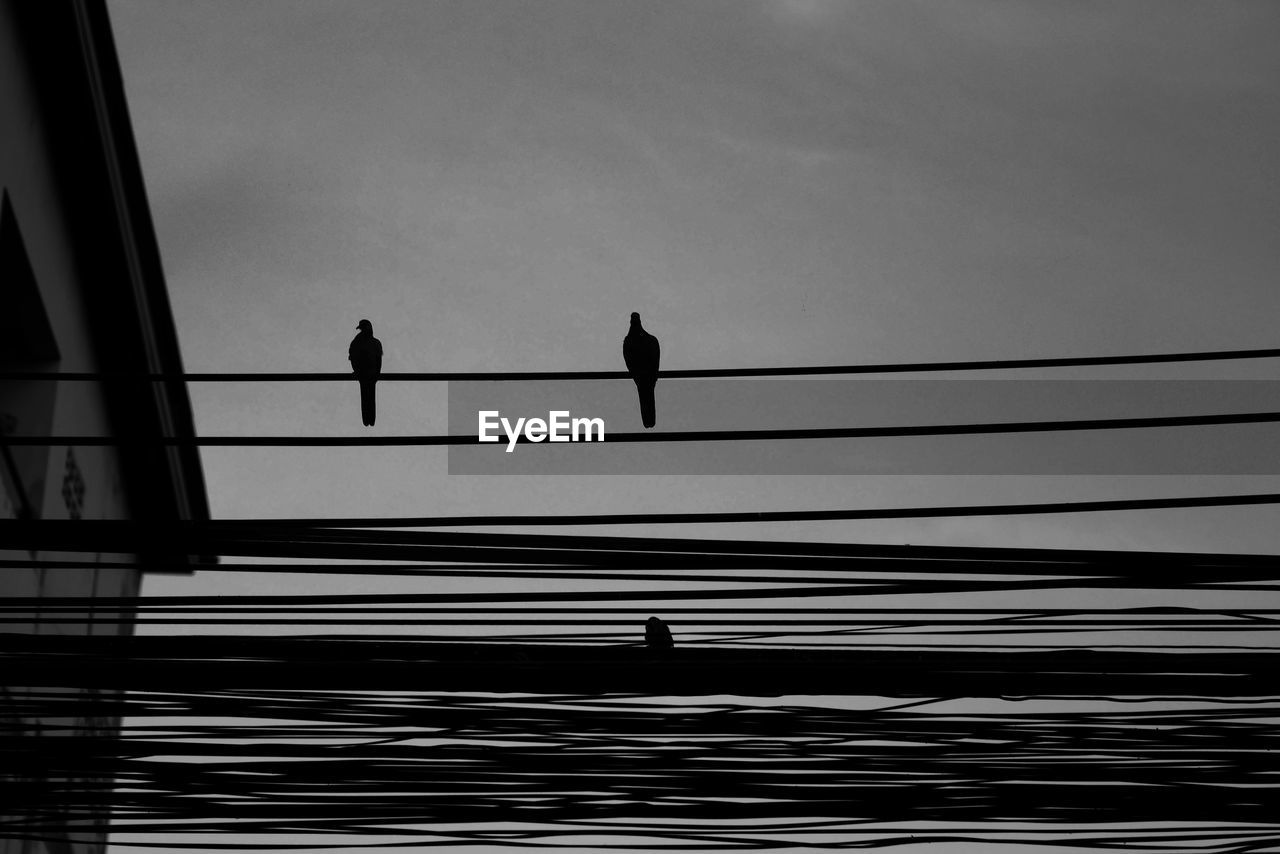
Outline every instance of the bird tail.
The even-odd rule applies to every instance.
[[[375,393],[376,383],[372,381],[360,381],[362,419],[365,426],[374,426],[376,415],[376,395]]]
[[[643,427],[652,428],[656,423],[656,406],[655,393],[656,379],[647,381],[641,381],[637,383]]]

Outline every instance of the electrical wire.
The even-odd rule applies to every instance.
[[[1250,349],[1107,356],[937,361],[872,364],[746,368],[680,369],[661,371],[662,378],[706,378],[846,375],[1101,366],[1280,358],[1280,347]],[[198,372],[175,374],[112,374],[89,372],[0,372],[0,381],[260,382],[352,381],[352,374],[336,372]],[[379,381],[447,382],[452,381],[520,381],[630,379],[627,371],[491,371],[487,372],[387,372],[380,374]]]

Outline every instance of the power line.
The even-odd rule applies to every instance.
[[[1280,422],[1280,412],[1267,412],[1179,416],[1015,422],[986,422],[957,424],[822,428],[647,432],[627,432],[607,434],[601,443],[815,440],[827,439],[1027,433],[1229,425]],[[281,436],[144,437],[140,436],[8,436],[2,441],[13,446],[161,446],[262,447],[414,446],[480,445],[478,435],[429,435],[357,437]],[[518,444],[532,444],[523,433],[517,437]],[[504,446],[507,440],[503,438],[495,447]]]
[[[1007,504],[820,510],[613,514],[528,514],[419,517],[231,519],[219,520],[238,524],[289,527],[388,528],[499,526],[553,526],[663,524],[713,524],[800,521],[836,521],[978,516],[1025,515],[1264,505],[1280,503],[1280,493]]]
[[[435,593],[185,595],[135,597],[123,596],[97,597],[91,601],[96,609],[109,611],[136,608],[147,611],[197,614],[274,612],[357,613],[403,613],[409,611],[447,615],[482,613],[529,614],[555,614],[579,617],[603,614],[649,614],[647,606],[621,606],[613,604],[615,591],[598,590],[590,608],[579,606],[487,605],[482,594],[467,594],[463,602],[480,604],[464,608]],[[1102,618],[1129,623],[1141,618],[1155,624],[1158,617],[1166,622],[1210,617],[1244,619],[1257,616],[1280,617],[1280,608],[1215,606],[1206,607],[1166,606],[1128,608],[1066,607],[953,607],[908,606],[888,607],[843,606],[803,607],[785,605],[764,607],[737,606],[729,610],[721,608],[663,606],[663,614],[718,616],[749,614],[773,617],[798,614],[821,615],[862,615],[879,618],[876,624],[906,620],[924,623],[944,617],[987,616],[993,625],[1017,616],[1019,623],[1065,618]],[[77,596],[40,596],[40,610],[82,612],[86,610],[86,598]],[[19,598],[0,602],[0,612],[30,612],[32,601]]]
[[[201,568],[200,572],[311,574],[463,579],[494,579],[602,581],[645,581],[680,585],[680,596],[654,596],[655,591],[633,595],[616,591],[609,594],[610,600],[652,598],[758,598],[759,587],[749,588],[751,595],[726,595],[725,588],[701,590],[686,586],[696,582],[764,584],[787,584],[766,589],[773,598],[795,598],[839,595],[846,596],[1042,590],[1065,587],[1118,588],[1140,586],[1148,590],[1188,590],[1277,591],[1280,586],[1263,582],[1256,573],[1246,577],[1236,572],[1225,576],[1220,568],[1212,567],[1199,576],[1183,572],[1161,575],[1158,579],[1149,572],[1135,578],[1125,574],[1077,576],[1065,568],[1061,574],[1028,581],[1011,581],[1002,577],[984,580],[965,576],[982,570],[965,569],[959,564],[941,569],[951,576],[943,581],[904,576],[898,561],[898,568],[887,564],[868,566],[865,562],[822,572],[857,573],[851,584],[838,577],[800,575],[789,569],[783,574],[770,570],[774,577],[735,573],[716,567],[703,574],[680,567],[631,571],[605,567],[562,565],[504,565],[503,569],[489,566],[420,564],[377,564],[225,563]],[[570,592],[546,594],[525,591],[517,594],[432,594],[432,601],[467,602],[509,601],[583,601],[594,596]],[[0,560],[0,569],[85,570],[109,568],[138,568],[138,563],[119,562],[101,563],[40,560]],[[830,587],[834,583],[845,583],[838,589]],[[1031,566],[1033,573],[1043,568]]]
[[[724,368],[668,370],[660,374],[665,379],[844,375],[1070,367],[1280,358],[1280,348],[1253,349],[1108,356],[913,362],[852,365],[798,366],[762,368]],[[93,372],[0,372],[0,380],[44,381],[225,382],[300,382],[351,381],[352,373],[324,372],[205,372],[174,374],[109,374]],[[431,382],[466,381],[544,381],[630,379],[627,371],[473,371],[469,372],[388,372],[380,375],[380,380]]]
[[[0,520],[0,540],[17,549],[110,552],[214,550],[227,555],[375,560],[422,560],[472,563],[493,562],[505,564],[603,566],[646,568],[658,560],[664,569],[721,566],[732,569],[775,568],[780,562],[792,567],[846,570],[856,558],[864,570],[881,569],[897,572],[934,572],[950,567],[983,574],[1072,574],[1157,569],[1164,575],[1185,568],[1244,571],[1266,575],[1276,572],[1276,555],[1153,551],[866,544],[862,543],[552,534],[430,531],[271,528],[228,520],[152,523],[129,520]]]

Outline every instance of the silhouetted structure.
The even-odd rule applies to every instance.
[[[667,625],[654,615],[647,619],[645,630],[646,646],[655,649],[668,649],[673,647],[673,638]]]
[[[5,371],[183,375],[179,348],[105,4],[99,0],[30,3],[0,0],[0,367]],[[0,381],[0,517],[24,526],[54,521],[91,525],[100,520],[130,520],[164,529],[185,521],[208,521],[208,510],[198,449],[163,446],[155,438],[195,435],[185,383],[177,379],[155,383],[63,383],[15,380]],[[105,846],[106,796],[78,798],[80,792],[109,792],[113,772],[107,764],[66,775],[50,769],[44,758],[74,739],[112,745],[119,728],[117,684],[70,681],[56,691],[62,706],[54,711],[37,702],[48,690],[7,670],[0,677],[0,727],[31,761],[11,750],[1,759],[0,854],[91,854]],[[191,573],[197,562],[186,553],[141,544],[94,556],[79,567],[52,570],[46,563],[58,544],[32,551],[0,541],[0,602],[9,608],[0,635],[14,643],[41,637],[83,642],[87,649],[133,634],[134,603],[146,572]],[[48,437],[69,431],[134,440],[130,447],[9,446],[7,436]],[[42,817],[47,825],[28,839],[11,822]],[[33,814],[18,801],[17,791],[49,799]],[[58,623],[44,621],[50,602],[62,602]]]
[[[632,312],[630,318],[630,329],[624,340],[623,349],[624,360],[638,390],[643,426],[647,428],[655,427],[656,421],[655,388],[659,373],[660,347],[658,339],[642,328],[640,316],[637,312]]]
[[[361,319],[357,327],[359,331],[349,346],[349,359],[360,386],[362,419],[365,426],[373,426],[376,418],[376,383],[381,371],[383,351],[381,342],[373,336],[372,324],[368,319]]]

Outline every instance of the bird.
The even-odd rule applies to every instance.
[[[671,632],[665,623],[655,616],[650,616],[646,622],[645,633],[646,647],[653,649],[668,649],[673,647],[673,640]]]
[[[360,386],[362,419],[365,426],[374,426],[376,413],[375,385],[381,370],[383,351],[381,342],[373,336],[372,323],[366,319],[361,319],[356,327],[359,331],[349,346],[349,360]]]
[[[660,347],[658,339],[642,328],[639,312],[632,312],[630,316],[630,328],[624,340],[623,347],[624,361],[631,376],[637,387],[643,424],[644,428],[653,428],[656,422],[655,388],[659,373]]]

